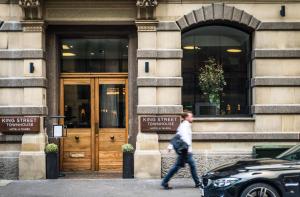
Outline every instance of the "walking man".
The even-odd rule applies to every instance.
[[[185,163],[189,164],[191,174],[193,179],[195,183],[195,187],[199,187],[200,185],[199,177],[198,177],[196,168],[192,153],[192,130],[191,125],[193,121],[193,116],[192,112],[188,111],[187,111],[182,114],[182,118],[183,120],[179,126],[176,134],[180,136],[183,141],[188,145],[188,149],[186,153],[179,154],[175,163],[171,169],[169,171],[162,181],[161,186],[165,189],[172,189],[172,187],[170,187],[168,183],[170,180],[174,175],[180,168],[184,167]],[[171,143],[168,147],[168,152],[169,152],[173,149],[173,145]]]

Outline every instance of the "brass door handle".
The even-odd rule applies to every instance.
[[[79,142],[80,137],[79,136],[75,136],[76,143],[77,142]]]
[[[111,141],[115,141],[115,136],[112,136],[110,137]]]

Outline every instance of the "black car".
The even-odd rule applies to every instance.
[[[300,197],[300,145],[296,145],[274,159],[261,159],[243,160],[218,167],[208,172],[202,176],[202,185],[200,189],[201,196],[208,197]]]

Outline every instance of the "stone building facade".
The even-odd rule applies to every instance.
[[[266,144],[293,145],[299,142],[300,120],[300,1],[296,0],[277,1],[253,0],[224,1],[178,0],[117,0],[113,1],[47,0],[0,0],[0,117],[31,116],[40,118],[40,129],[38,133],[0,131],[0,179],[45,179],[45,157],[44,148],[52,134],[53,125],[61,123],[70,125],[61,145],[61,166],[64,170],[117,171],[121,165],[120,152],[120,145],[128,142],[135,145],[135,178],[159,178],[165,174],[175,157],[175,154],[167,154],[166,147],[173,134],[160,132],[147,133],[143,131],[140,122],[141,117],[178,116],[186,108],[193,110],[196,115],[193,125],[193,147],[198,166],[199,173],[222,163],[243,158],[251,158],[253,146]],[[191,102],[192,94],[187,91],[199,88],[195,83],[192,88],[186,69],[191,60],[190,55],[197,61],[203,57],[201,50],[214,55],[214,49],[208,47],[218,47],[220,60],[223,65],[228,88],[222,96],[221,103],[212,106],[203,93],[200,99],[197,90]],[[226,43],[239,43],[234,38],[241,38],[243,45],[247,37],[247,48],[224,52],[219,49],[226,47]],[[227,65],[240,65],[241,70],[230,71],[232,76],[226,76]],[[106,103],[117,102],[114,113],[106,116],[112,106]],[[89,51],[88,55],[81,55],[87,50],[94,49],[101,54],[94,58],[95,52]],[[239,93],[244,100],[237,100],[235,95],[234,89],[239,89]],[[237,55],[227,55],[235,52],[244,54],[237,64]],[[90,65],[84,72],[75,66]],[[57,115],[66,116],[65,120],[50,117]],[[115,70],[110,70],[109,65],[118,64]],[[104,95],[126,95],[113,98]],[[214,38],[225,39],[218,44]],[[102,70],[98,70],[97,65],[104,65]],[[189,36],[193,37],[193,42],[189,43]],[[75,111],[78,111],[80,118],[76,117]],[[97,46],[105,46],[101,51]],[[192,44],[199,40],[199,45]],[[66,113],[71,113],[69,120]],[[184,169],[180,175],[186,174]],[[88,91],[83,88],[88,85]],[[73,104],[80,101],[80,105]],[[110,118],[105,121],[105,116]]]

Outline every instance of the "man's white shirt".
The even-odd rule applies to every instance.
[[[182,140],[188,144],[189,145],[188,152],[192,153],[192,124],[186,120],[185,120],[183,121],[182,121],[177,130],[177,133],[176,134],[180,135]],[[171,144],[169,144],[168,149],[173,149],[173,145]]]

